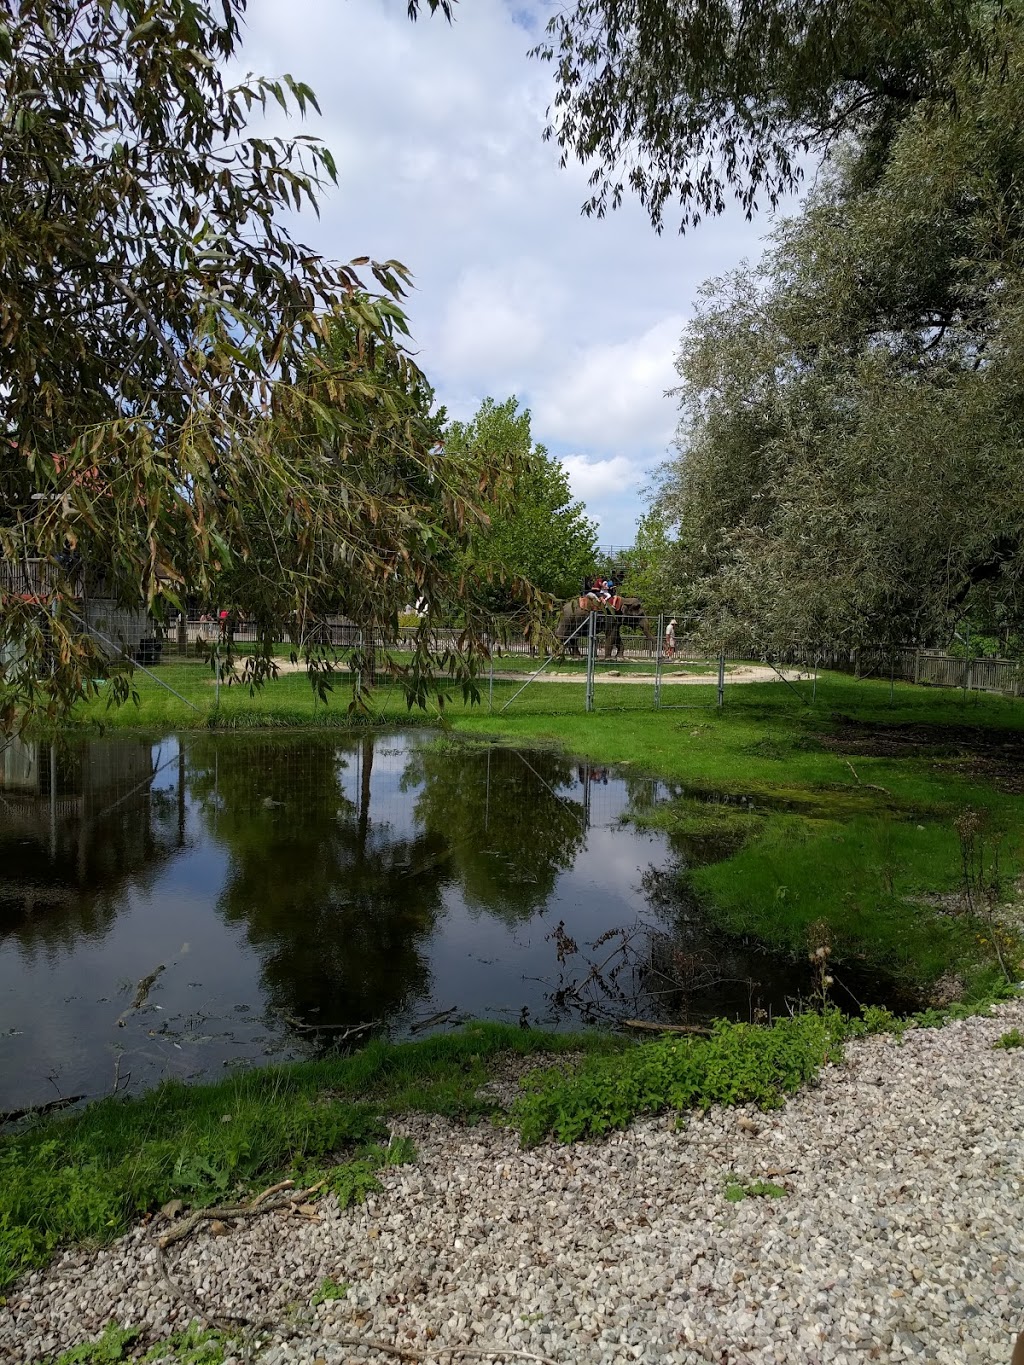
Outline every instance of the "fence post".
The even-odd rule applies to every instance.
[[[720,710],[724,707],[725,661],[725,656],[724,651],[720,651],[718,662],[718,694],[717,705]]]
[[[922,652],[919,647],[915,650],[914,673],[914,684],[920,684],[921,662]]]
[[[662,651],[664,636],[664,613],[659,613],[657,620],[657,637],[656,668],[654,694],[654,703],[655,709],[661,709],[661,673]]]
[[[594,710],[594,677],[596,654],[596,644],[597,638],[596,625],[597,611],[591,611],[588,625],[587,664],[586,680],[585,709],[588,714]]]
[[[489,656],[489,693],[488,706],[489,712],[493,712],[493,695],[494,673],[493,646],[492,644]],[[490,751],[488,749],[488,761]]]

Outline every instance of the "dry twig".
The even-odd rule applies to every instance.
[[[710,1036],[712,1032],[711,1028],[707,1026],[694,1024],[666,1024],[637,1019],[628,1019],[620,1021],[623,1027],[649,1032],[662,1033],[688,1034],[704,1036]]]
[[[299,1329],[267,1319],[260,1321],[220,1311],[199,1301],[190,1289],[173,1278],[168,1267],[165,1252],[167,1247],[184,1240],[205,1220],[251,1217],[285,1207],[295,1207],[327,1182],[321,1181],[305,1190],[296,1192],[290,1179],[266,1188],[246,1205],[197,1210],[165,1236],[155,1239],[156,1263],[161,1277],[171,1291],[198,1319],[221,1331],[236,1331],[241,1328],[256,1333],[267,1333],[294,1337],[301,1334]],[[538,1365],[559,1365],[549,1357],[521,1349],[496,1346],[486,1348],[451,1344],[438,1344],[425,1351],[377,1339],[331,1335],[331,1342],[348,1348],[373,1350],[396,1358],[424,1362],[446,1357],[497,1360],[526,1360]]]
[[[869,790],[874,790],[882,793],[891,796],[891,792],[886,788],[877,784],[863,783],[852,764],[849,760],[845,760],[847,765],[859,787]]]

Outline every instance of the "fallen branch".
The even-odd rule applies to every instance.
[[[455,1345],[436,1345],[426,1352],[373,1339],[332,1335],[330,1341],[345,1347],[370,1349],[401,1358],[419,1361],[429,1361],[441,1356],[457,1356],[480,1359],[522,1359],[536,1362],[540,1365],[559,1365],[549,1357],[523,1350],[506,1347],[481,1348]]]
[[[216,1206],[194,1211],[176,1227],[158,1239],[159,1248],[165,1248],[188,1237],[202,1222],[218,1220],[222,1221],[250,1217],[289,1206],[296,1207],[326,1184],[325,1179],[302,1191],[293,1191],[293,1182],[289,1180],[268,1188],[248,1204],[233,1206]]]
[[[880,785],[862,782],[852,764],[849,760],[845,760],[857,784],[867,790],[876,790],[891,797],[891,792],[886,788]]]
[[[126,1018],[132,1012],[139,1009],[146,1002],[150,989],[165,968],[163,964],[159,964],[153,971],[139,981],[132,1001],[126,1010],[122,1012],[117,1021],[118,1027],[125,1027]]]
[[[685,1034],[705,1036],[711,1036],[712,1030],[709,1026],[693,1024],[664,1024],[651,1021],[635,1019],[621,1020],[621,1026],[647,1032]]]
[[[451,1007],[410,1025],[410,1032],[414,1033],[439,1023],[444,1022],[456,1013],[457,1007]]]
[[[39,1105],[11,1111],[0,1111],[0,1125],[14,1122],[27,1117],[38,1117],[74,1105],[86,1097],[82,1095],[63,1097]]]
[[[253,1327],[258,1326],[243,1316],[230,1315],[218,1312],[200,1302],[190,1290],[173,1278],[167,1266],[165,1253],[162,1244],[158,1241],[156,1245],[156,1264],[161,1277],[174,1296],[178,1298],[199,1320],[221,1331],[231,1331],[240,1327]]]
[[[302,1191],[295,1191],[293,1180],[284,1180],[265,1189],[247,1204],[197,1210],[170,1232],[155,1241],[156,1263],[161,1277],[173,1294],[202,1322],[221,1331],[232,1332],[241,1328],[257,1333],[267,1333],[294,1338],[302,1334],[300,1329],[292,1325],[278,1324],[268,1319],[257,1321],[246,1316],[227,1313],[202,1303],[191,1290],[173,1277],[167,1264],[165,1249],[189,1236],[202,1221],[254,1216],[287,1206],[295,1207],[326,1184],[325,1179]],[[478,1359],[519,1359],[533,1362],[537,1365],[559,1365],[549,1357],[524,1350],[496,1346],[488,1348],[438,1344],[425,1351],[376,1339],[332,1335],[331,1343],[355,1349],[372,1350],[401,1359],[428,1361],[444,1356]]]
[[[306,1032],[341,1032],[341,1038],[337,1041],[345,1041],[348,1037],[359,1035],[379,1026],[380,1021],[372,1021],[355,1025],[349,1025],[309,1024],[279,1010],[277,1015],[285,1022],[295,1029]]]

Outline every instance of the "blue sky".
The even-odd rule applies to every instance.
[[[240,67],[267,75],[288,73],[314,86],[323,112],[302,130],[321,136],[337,159],[340,183],[323,198],[320,220],[304,213],[296,235],[333,259],[396,258],[412,269],[416,286],[407,305],[420,363],[453,417],[469,418],[483,398],[516,395],[533,413],[533,436],[564,462],[575,494],[598,522],[601,544],[630,544],[648,474],[668,454],[676,423],[675,403],[664,395],[675,379],[673,359],[701,282],[757,255],[768,218],[748,224],[736,210],[687,234],[658,237],[633,203],[601,222],[580,216],[587,178],[583,167],[559,168],[557,150],[541,138],[551,86],[550,70],[525,55],[544,25],[547,8],[485,0],[461,0],[451,27],[437,17],[408,22],[403,1],[250,0]]]

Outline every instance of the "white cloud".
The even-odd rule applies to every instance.
[[[676,379],[673,361],[685,319],[676,313],[638,335],[583,347],[564,359],[556,371],[541,383],[534,411],[539,428],[562,440],[584,442],[604,452],[620,445],[632,450],[664,447],[671,438],[675,423],[675,404],[664,395]]]
[[[617,456],[607,459],[592,459],[585,455],[572,455],[561,459],[561,463],[569,478],[571,488],[575,498],[590,502],[620,495],[625,487],[631,489],[637,473],[633,465],[625,456]]]
[[[416,287],[406,303],[420,362],[452,414],[466,418],[488,393],[500,400],[514,392],[533,412],[534,438],[573,461],[592,515],[601,517],[602,533],[622,544],[631,537],[644,470],[662,459],[675,426],[675,405],[662,394],[674,382],[673,357],[699,283],[757,252],[756,230],[734,212],[686,237],[657,236],[635,203],[602,221],[580,217],[587,181],[582,167],[559,168],[557,150],[540,139],[552,87],[550,69],[527,57],[547,13],[498,0],[478,0],[457,7],[453,25],[426,16],[413,26],[394,0],[354,0],[330,7],[319,0],[250,0],[241,68],[275,75],[287,70],[316,89],[324,116],[301,129],[272,114],[273,132],[313,131],[327,141],[339,165],[339,186],[324,197],[320,220],[305,214],[297,225],[298,237],[336,260],[364,254],[401,259],[414,273]],[[607,479],[620,473],[634,492],[608,491]]]
[[[432,357],[444,373],[492,390],[517,391],[545,358],[551,326],[556,324],[560,290],[550,271],[530,258],[494,268],[474,265],[462,274],[445,309]]]

